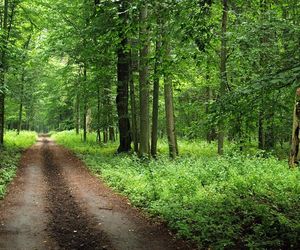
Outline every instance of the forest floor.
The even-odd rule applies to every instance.
[[[126,198],[114,192],[90,173],[79,159],[66,149],[57,145],[50,139],[46,137],[39,137],[38,142],[23,154],[17,176],[10,185],[6,197],[0,203],[0,249],[28,250],[41,249],[137,249],[152,249],[193,249],[193,247],[182,241],[176,240],[170,231],[161,223],[148,218],[140,211],[132,207]]]

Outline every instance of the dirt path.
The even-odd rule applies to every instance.
[[[131,207],[127,199],[113,192],[99,180],[88,172],[82,162],[67,150],[57,145],[49,139],[41,137],[36,145],[24,153],[17,176],[10,186],[8,194],[4,200],[0,202],[0,249],[16,250],[49,249],[96,249],[161,250],[182,249],[187,250],[192,248],[183,242],[176,240],[163,225],[153,222],[146,218],[137,210]]]

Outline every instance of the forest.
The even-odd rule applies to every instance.
[[[54,188],[56,179],[63,189],[73,190],[68,181],[72,177],[56,177],[68,173],[66,160],[58,157],[67,149],[82,162],[90,173],[141,211],[152,220],[159,220],[180,241],[169,247],[148,247],[151,249],[300,249],[300,174],[299,170],[300,116],[300,2],[296,0],[87,0],[0,0],[0,221],[9,221],[3,209],[7,209],[5,199],[13,199],[14,182],[23,174],[32,178],[24,165],[40,164],[45,177],[52,221],[48,226],[50,238],[55,240],[61,249],[149,249],[146,247],[121,247],[110,241],[112,248],[98,248],[100,243],[92,246],[85,242],[90,236],[84,231],[79,243],[66,238],[78,231],[70,226],[66,218],[55,218],[56,205],[52,195],[62,196],[61,204],[65,204],[64,195]],[[59,235],[53,224],[61,223],[70,228]],[[0,227],[0,249],[12,249],[8,243],[1,243],[4,229]],[[40,163],[28,164],[36,155],[44,160]],[[27,247],[30,238],[20,243]],[[83,198],[78,194],[78,201],[71,201],[79,204]],[[70,207],[62,213],[70,214]]]

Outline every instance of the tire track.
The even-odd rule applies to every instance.
[[[47,194],[48,206],[47,210],[50,215],[48,228],[48,232],[51,238],[53,238],[62,249],[83,249],[87,250],[108,249],[112,249],[108,240],[104,233],[99,229],[99,225],[95,223],[95,220],[84,211],[77,203],[74,198],[70,189],[66,183],[62,174],[61,167],[55,164],[54,156],[48,141],[44,138],[42,149],[42,153],[44,161],[43,171],[48,185],[48,192]]]

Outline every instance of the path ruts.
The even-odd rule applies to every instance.
[[[42,148],[42,152],[44,160],[44,165],[43,169],[48,186],[47,198],[48,202],[48,208],[47,210],[50,214],[47,230],[51,237],[53,237],[60,247],[64,249],[85,249],[89,250],[106,249],[111,249],[109,242],[102,232],[96,227],[98,226],[95,221],[84,211],[79,207],[74,198],[71,191],[67,185],[62,174],[61,167],[53,162],[53,153],[49,147],[49,141],[45,140]]]
[[[172,233],[161,223],[147,218],[138,210],[132,207],[126,198],[115,193],[102,182],[88,171],[84,164],[68,150],[55,144],[51,139],[42,136],[35,145],[23,154],[17,176],[9,187],[9,191],[4,200],[0,201],[0,250],[43,250],[47,249],[56,250],[80,250],[114,249],[119,250],[189,250],[194,248],[183,241],[176,240]]]

